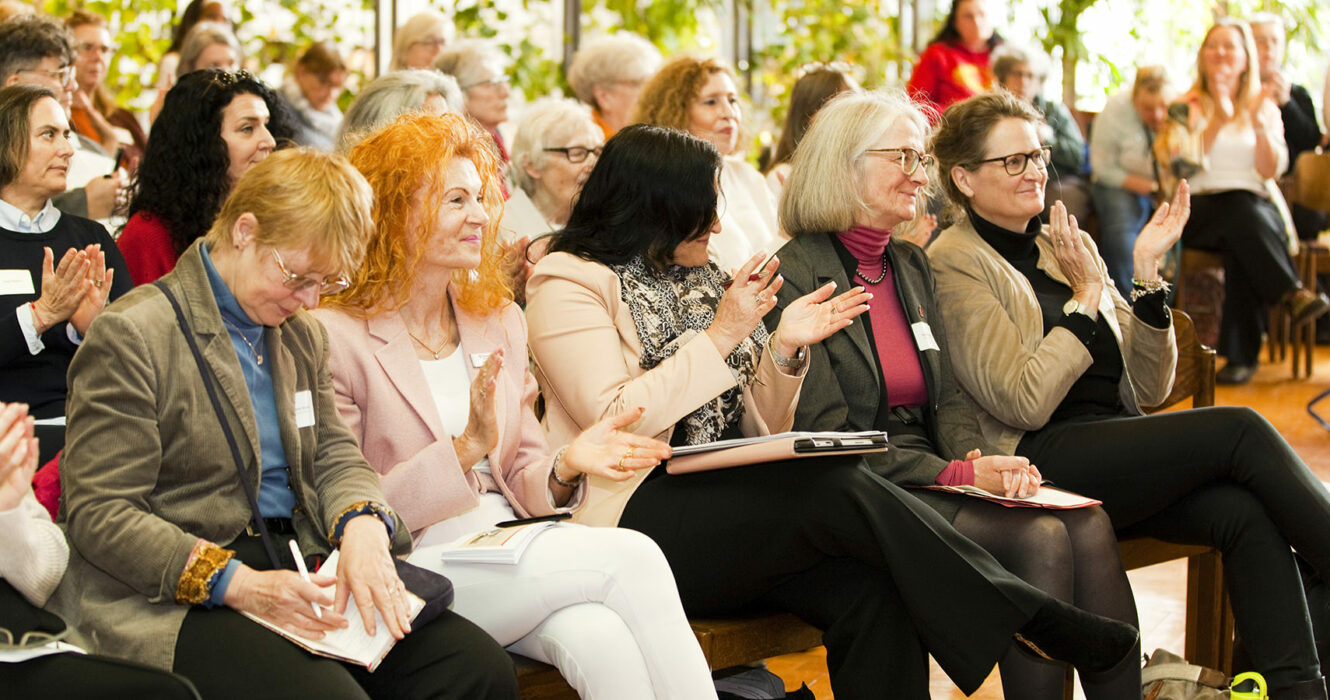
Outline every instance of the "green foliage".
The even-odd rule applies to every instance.
[[[508,58],[510,63],[509,74],[514,87],[529,99],[557,93],[572,94],[564,78],[558,51],[541,45],[532,40],[532,34],[543,21],[542,12],[559,11],[557,4],[538,0],[520,0],[520,12],[511,12],[505,9],[515,4],[498,0],[472,0],[468,2],[459,2],[455,8],[453,17],[458,36],[494,38],[500,35],[502,29],[513,29],[502,34],[521,38],[514,43],[499,40],[497,46]]]
[[[135,102],[143,90],[151,87],[155,83],[156,65],[170,44],[169,28],[172,24],[172,13],[176,4],[175,0],[91,0],[87,2],[72,2],[68,0],[45,0],[40,9],[54,17],[63,18],[76,8],[81,7],[108,18],[112,38],[120,47],[108,70],[107,84],[121,105],[133,105],[140,108],[147,106]]]

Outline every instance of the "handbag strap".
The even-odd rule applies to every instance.
[[[243,462],[236,439],[226,418],[214,384],[214,380],[204,360],[188,322],[177,299],[164,282],[158,280],[153,283],[163,294],[172,306],[178,323],[199,369],[207,393],[232,453],[233,463],[251,509],[252,520],[261,537],[265,551],[274,569],[281,568],[281,564],[263,518],[260,513],[256,495],[244,469]]]

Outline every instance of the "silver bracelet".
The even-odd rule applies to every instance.
[[[777,351],[774,346],[774,333],[769,340],[768,346],[772,357],[777,366],[784,369],[796,369],[802,367],[806,359],[806,351],[804,346],[799,347],[793,358],[786,358]]]
[[[1133,278],[1132,283],[1133,288],[1130,295],[1130,301],[1134,303],[1141,298],[1155,293],[1161,291],[1167,292],[1171,287],[1169,283],[1161,278],[1145,281]]]
[[[585,473],[580,472],[570,481],[563,480],[557,473],[557,468],[562,462],[568,447],[564,445],[556,454],[553,460],[551,472],[551,476],[554,482],[562,487],[571,489],[576,487],[584,480]]]

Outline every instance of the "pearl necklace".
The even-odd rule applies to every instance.
[[[888,257],[886,252],[884,251],[882,258],[882,262],[881,273],[877,279],[870,279],[861,272],[856,269],[856,275],[869,284],[875,285],[880,283],[884,280],[887,273],[888,265]]]

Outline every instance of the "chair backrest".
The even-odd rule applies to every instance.
[[[1216,351],[1200,342],[1191,318],[1184,312],[1173,308],[1172,313],[1178,353],[1174,384],[1168,397],[1160,404],[1146,409],[1147,413],[1157,412],[1175,405],[1188,397],[1192,397],[1192,408],[1213,406],[1215,398],[1215,373]]]

